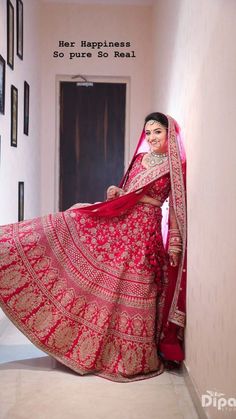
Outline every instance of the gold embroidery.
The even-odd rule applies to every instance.
[[[54,347],[59,350],[64,352],[68,350],[71,346],[74,341],[77,334],[77,330],[74,324],[69,322],[70,321],[62,321],[56,328],[52,335],[49,338],[48,342],[49,346]]]
[[[108,369],[112,369],[114,365],[119,357],[119,351],[116,345],[115,346],[116,339],[105,344],[105,347],[102,352],[101,363],[103,366],[104,367]]]
[[[35,334],[41,338],[49,334],[50,330],[57,324],[58,320],[62,318],[53,308],[47,304],[46,304],[37,311],[34,315],[29,318],[27,322],[28,326],[32,329]]]
[[[14,283],[14,288],[16,289],[23,286],[27,281],[27,277],[29,281],[29,277],[26,276],[27,274],[25,270],[25,275],[22,275],[22,267],[18,265],[19,266],[12,265],[14,266],[9,267],[5,273],[4,271],[4,275],[1,279],[0,287],[3,295],[6,296],[13,293],[12,292],[13,285]]]
[[[166,162],[158,166],[152,167],[154,168],[147,169],[137,174],[131,182],[127,191],[127,192],[131,192],[137,190],[146,185],[154,181],[168,173],[169,173],[169,163],[167,160]]]
[[[72,314],[79,315],[81,311],[83,311],[86,304],[86,300],[84,296],[80,296],[76,298],[72,306],[71,311]]]
[[[133,334],[136,335],[142,335],[143,333],[143,328],[144,324],[143,320],[141,316],[135,316],[132,320],[132,326]]]
[[[172,188],[173,205],[175,211],[179,229],[182,237],[182,252],[181,257],[178,268],[178,272],[174,294],[171,305],[169,315],[169,320],[175,319],[175,314],[178,302],[183,270],[186,247],[187,216],[186,211],[186,202],[184,181],[183,177],[182,166],[177,142],[175,134],[175,130],[174,123],[172,118],[168,117],[169,125],[169,153],[172,157],[170,160],[170,173]]]
[[[98,326],[102,328],[103,328],[106,323],[107,323],[109,319],[109,315],[108,310],[104,307],[100,310],[99,315],[97,321]]]
[[[128,325],[129,325],[129,319],[127,313],[124,313],[124,312],[120,315],[119,320],[119,322],[117,326],[118,330],[123,333],[126,333]]]
[[[121,354],[122,358],[123,369],[122,373],[126,375],[133,375],[137,370],[138,372],[142,371],[142,363],[141,363],[143,355],[142,350],[140,347],[136,347],[129,345],[123,345]]]
[[[145,370],[148,371],[156,371],[159,365],[159,361],[155,345],[151,345],[147,347],[146,348],[145,359],[146,363]]]
[[[99,345],[99,341],[98,337],[92,336],[91,332],[87,331],[83,331],[81,334],[77,344],[75,348],[74,347],[73,355],[75,358],[79,358],[79,359],[81,363],[84,367],[89,368],[94,362],[97,350],[98,350]]]
[[[185,325],[185,313],[176,309],[176,310],[173,316],[170,318],[171,322],[176,324],[182,327],[182,329]]]
[[[19,293],[11,297],[8,303],[10,307],[16,311],[21,318],[27,315],[40,305],[42,301],[42,299],[41,295],[37,295],[35,292],[34,288],[32,285],[27,287],[27,289],[23,289],[23,291],[19,291]]]

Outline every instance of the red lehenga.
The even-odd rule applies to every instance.
[[[157,375],[164,371],[157,352],[167,353],[169,359],[179,360],[184,359],[180,341],[184,324],[184,299],[185,293],[183,276],[173,279],[171,287],[169,277],[178,271],[169,268],[167,254],[164,248],[161,230],[162,213],[160,208],[138,202],[141,195],[145,193],[164,202],[169,195],[173,182],[171,178],[173,174],[170,161],[152,169],[146,169],[141,165],[142,155],[137,153],[123,184],[126,194],[110,203],[103,203],[89,206],[77,205],[63,212],[1,227],[0,246],[0,303],[6,314],[23,333],[38,347],[80,374],[92,373],[117,381],[129,381],[142,379]],[[178,269],[184,270],[184,258],[182,258],[182,266]],[[171,306],[176,299],[174,311]]]

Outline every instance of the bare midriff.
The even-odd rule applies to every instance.
[[[162,205],[162,203],[158,200],[147,195],[145,195],[138,201],[144,203],[145,203],[159,207],[163,206]]]

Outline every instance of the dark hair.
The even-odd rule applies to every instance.
[[[150,113],[150,114],[146,116],[144,123],[144,128],[148,121],[153,120],[154,120],[158,122],[162,125],[167,129],[168,129],[168,119],[165,114],[157,112],[153,112],[155,113]]]

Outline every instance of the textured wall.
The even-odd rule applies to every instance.
[[[235,166],[236,144],[235,138],[236,88],[235,78],[236,70],[236,51],[234,44],[236,33],[235,19],[236,11],[236,2],[232,0],[162,0],[156,4],[154,20],[155,60],[154,107],[168,113],[176,118],[183,128],[186,144],[188,160],[188,222],[189,226],[188,263],[188,319],[186,341],[186,365],[200,395],[210,390],[225,394],[225,398],[232,397],[236,398],[236,364],[235,349],[236,341],[235,306],[236,284],[236,267],[235,248],[236,226],[235,210],[236,202],[236,187]],[[219,412],[215,406],[207,409],[210,418],[235,417],[236,411]]]
[[[15,44],[15,63],[13,71],[6,63],[6,90],[5,115],[0,114],[1,155],[0,170],[0,224],[5,224],[17,221],[18,213],[18,181],[25,181],[25,218],[32,218],[40,214],[40,78],[41,74],[39,62],[39,2],[36,0],[24,0],[24,56],[23,61],[18,58]],[[11,83],[18,89],[18,148],[11,147],[10,142],[10,105]],[[7,62],[6,0],[0,0],[0,53]],[[30,111],[29,136],[23,135],[23,105],[24,81],[28,82],[30,86]],[[15,9],[15,17],[16,13],[15,1],[13,0],[12,3]]]

